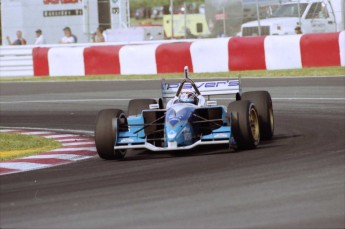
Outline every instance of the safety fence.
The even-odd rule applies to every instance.
[[[266,70],[289,69],[298,69],[312,67],[339,66],[345,66],[345,31],[338,33],[295,35],[283,36],[248,37],[184,40],[156,42],[148,42],[133,44],[85,44],[65,46],[61,45],[41,47],[31,47],[32,53],[32,61],[31,66],[33,72],[18,71],[17,75],[21,74],[39,76],[79,76],[113,74],[129,75],[167,73],[183,72],[183,67],[187,65],[191,71],[197,73],[234,71],[239,70]],[[18,62],[18,66],[24,69],[23,63],[12,57],[14,62]],[[2,76],[8,72],[11,76],[16,75],[7,68]],[[3,57],[1,48],[0,58],[9,58],[9,52]],[[1,72],[4,65],[0,64]]]
[[[33,50],[33,47],[27,46],[23,46],[19,47],[15,46],[9,46],[5,47],[1,47],[0,50],[0,77],[10,77],[33,76],[33,58],[32,54]]]

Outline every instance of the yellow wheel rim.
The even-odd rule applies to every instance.
[[[252,109],[251,107],[249,116],[250,126],[251,132],[254,140],[254,144],[257,145],[259,142],[260,138],[260,134],[259,125],[258,116],[256,111],[253,107]]]
[[[271,131],[273,134],[274,124],[274,120],[273,111],[272,104],[269,108],[269,115],[270,125]]]

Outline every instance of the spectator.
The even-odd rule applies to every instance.
[[[193,34],[192,33],[190,29],[190,28],[187,27],[185,33],[185,38],[188,39],[194,39],[198,37]]]
[[[76,35],[72,34],[73,39],[74,37],[75,43],[78,43],[78,39]]]
[[[64,33],[64,37],[61,38],[60,43],[65,44],[74,43],[78,42],[76,40],[76,37],[73,35],[72,34],[70,27],[66,27],[63,29]]]
[[[295,33],[298,34],[302,34],[301,27],[297,26],[296,28],[295,26]]]
[[[36,33],[36,37],[34,45],[39,45],[46,44],[45,38],[43,37],[41,29],[39,29],[35,31]]]
[[[25,39],[23,38],[22,33],[21,31],[18,31],[16,32],[17,38],[18,39],[13,42],[10,41],[10,37],[8,35],[6,38],[9,45],[26,45],[27,43]]]
[[[90,37],[91,40],[89,41],[94,42],[95,42],[95,40],[96,32],[94,33],[89,34],[91,35],[91,39]]]
[[[103,31],[104,31],[102,27],[98,27],[95,34],[94,41],[95,42],[105,42],[105,39],[103,35]]]

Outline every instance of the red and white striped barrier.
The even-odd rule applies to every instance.
[[[345,31],[338,33],[295,35],[285,36],[250,37],[242,37],[206,39],[187,41],[175,41],[168,43],[159,43],[81,47],[71,47],[33,48],[34,76],[75,76],[112,74],[136,75],[183,72],[183,68],[187,65],[191,71],[196,73],[211,72],[223,72],[239,70],[265,70],[288,69],[297,69],[311,67],[338,66],[345,66]]]

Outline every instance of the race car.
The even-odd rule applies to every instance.
[[[199,146],[221,144],[236,150],[251,149],[256,148],[262,140],[272,139],[274,131],[274,119],[271,95],[266,91],[257,91],[241,93],[240,79],[232,80],[208,81],[196,83],[188,77],[188,67],[184,71],[185,76],[181,83],[167,83],[162,79],[162,98],[156,99],[134,99],[129,102],[127,113],[119,109],[111,109],[101,110],[98,114],[95,131],[95,141],[98,154],[102,159],[111,160],[123,160],[128,149],[144,149],[152,151],[175,151],[179,153]],[[216,95],[235,95],[236,100],[230,102],[228,106],[218,105],[216,101],[209,98]]]

